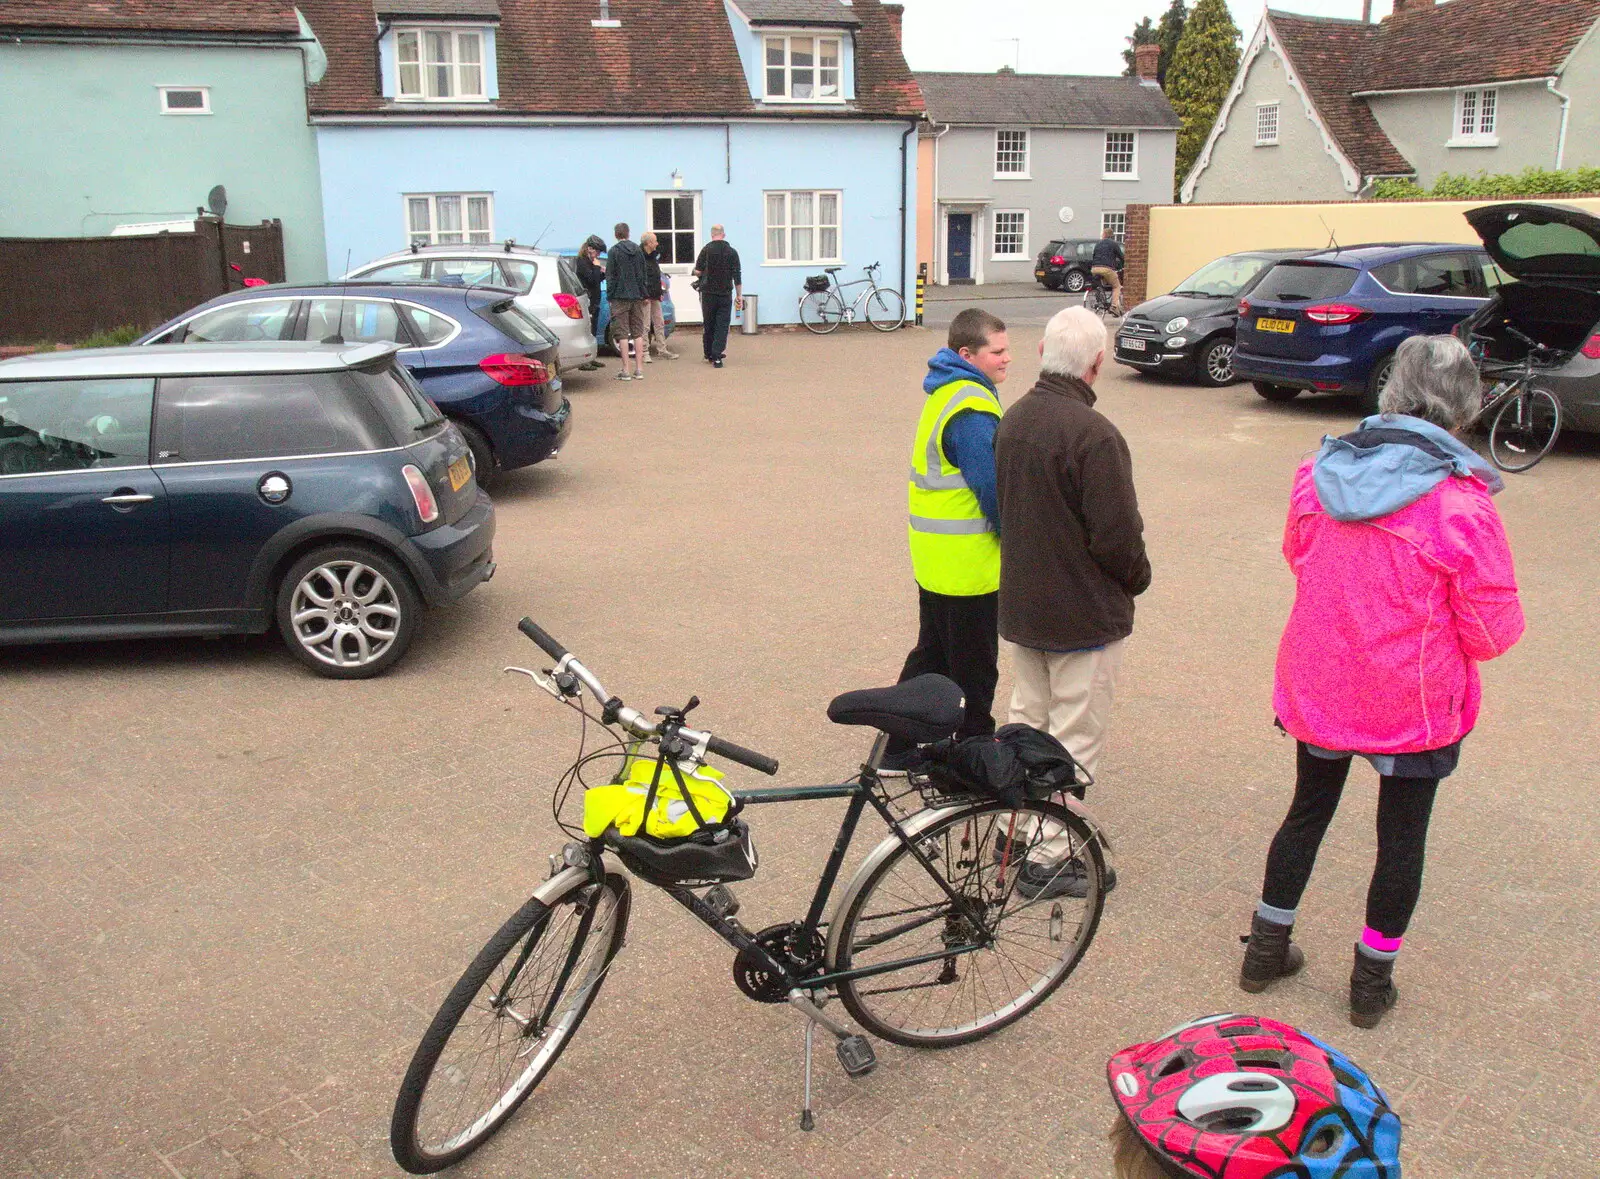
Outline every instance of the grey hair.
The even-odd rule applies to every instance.
[[[1040,365],[1041,372],[1084,379],[1106,350],[1106,329],[1100,318],[1082,306],[1072,305],[1056,313],[1046,325]]]
[[[1470,422],[1480,402],[1482,387],[1478,368],[1466,346],[1452,335],[1411,337],[1402,343],[1396,353],[1392,372],[1379,398],[1379,412],[1385,415],[1403,414],[1423,419],[1448,430],[1455,430]]]

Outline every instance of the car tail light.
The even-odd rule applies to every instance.
[[[569,319],[580,320],[584,318],[583,312],[579,301],[575,296],[564,293],[557,293],[554,297],[556,304]]]
[[[1049,262],[1053,265],[1064,265],[1066,261],[1065,257],[1058,254],[1051,257]]]
[[[1305,308],[1303,314],[1310,321],[1321,324],[1340,325],[1354,323],[1368,319],[1373,314],[1368,310],[1357,306],[1338,303],[1330,303]]]
[[[422,523],[427,524],[434,522],[439,516],[439,509],[432,489],[420,469],[414,465],[406,464],[402,469],[402,473],[412,494],[415,505]]]
[[[1238,313],[1242,316],[1250,314],[1251,309],[1251,305],[1248,299],[1241,299],[1238,308]]]
[[[1600,359],[1600,331],[1591,336],[1581,349],[1582,355],[1591,359]]]
[[[522,387],[546,384],[550,378],[549,372],[542,362],[527,356],[515,354],[496,354],[483,358],[479,363],[480,369],[501,385],[511,387]]]
[[[1320,391],[1337,391],[1342,387],[1338,381],[1314,381],[1313,384],[1316,389]]]

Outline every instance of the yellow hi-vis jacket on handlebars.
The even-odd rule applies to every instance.
[[[683,798],[670,767],[663,766],[648,819],[643,812],[657,764],[655,757],[637,756],[631,758],[620,781],[586,790],[584,797],[584,831],[591,838],[597,838],[613,823],[622,836],[635,836],[643,823],[645,834],[658,838],[672,838],[693,835],[702,827]],[[680,761],[677,766],[696,809],[707,824],[721,823],[735,801],[721,783],[724,775],[713,767]]]
[[[996,592],[1000,586],[1000,540],[960,470],[950,462],[943,448],[943,430],[956,413],[971,410],[1000,417],[1003,411],[996,395],[976,381],[956,380],[937,389],[926,398],[912,450],[909,489],[909,541],[915,578],[920,586],[931,592],[950,596],[974,596]]]

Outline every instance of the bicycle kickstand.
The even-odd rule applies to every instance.
[[[812,1108],[812,1061],[815,1029],[819,1024],[836,1037],[836,1053],[847,1074],[853,1078],[867,1075],[876,1067],[877,1061],[870,1041],[824,1013],[820,1006],[801,987],[789,991],[788,1002],[806,1017],[804,1048],[804,1102],[799,1124],[803,1131],[811,1131],[815,1124]]]

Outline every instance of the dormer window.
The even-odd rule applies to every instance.
[[[783,35],[769,35],[764,38],[765,68],[765,98],[770,101],[815,102],[842,102],[841,75],[841,42],[839,38],[796,34]]]
[[[427,27],[397,29],[395,36],[398,70],[398,96],[401,100],[447,102],[486,101],[483,30]]]

